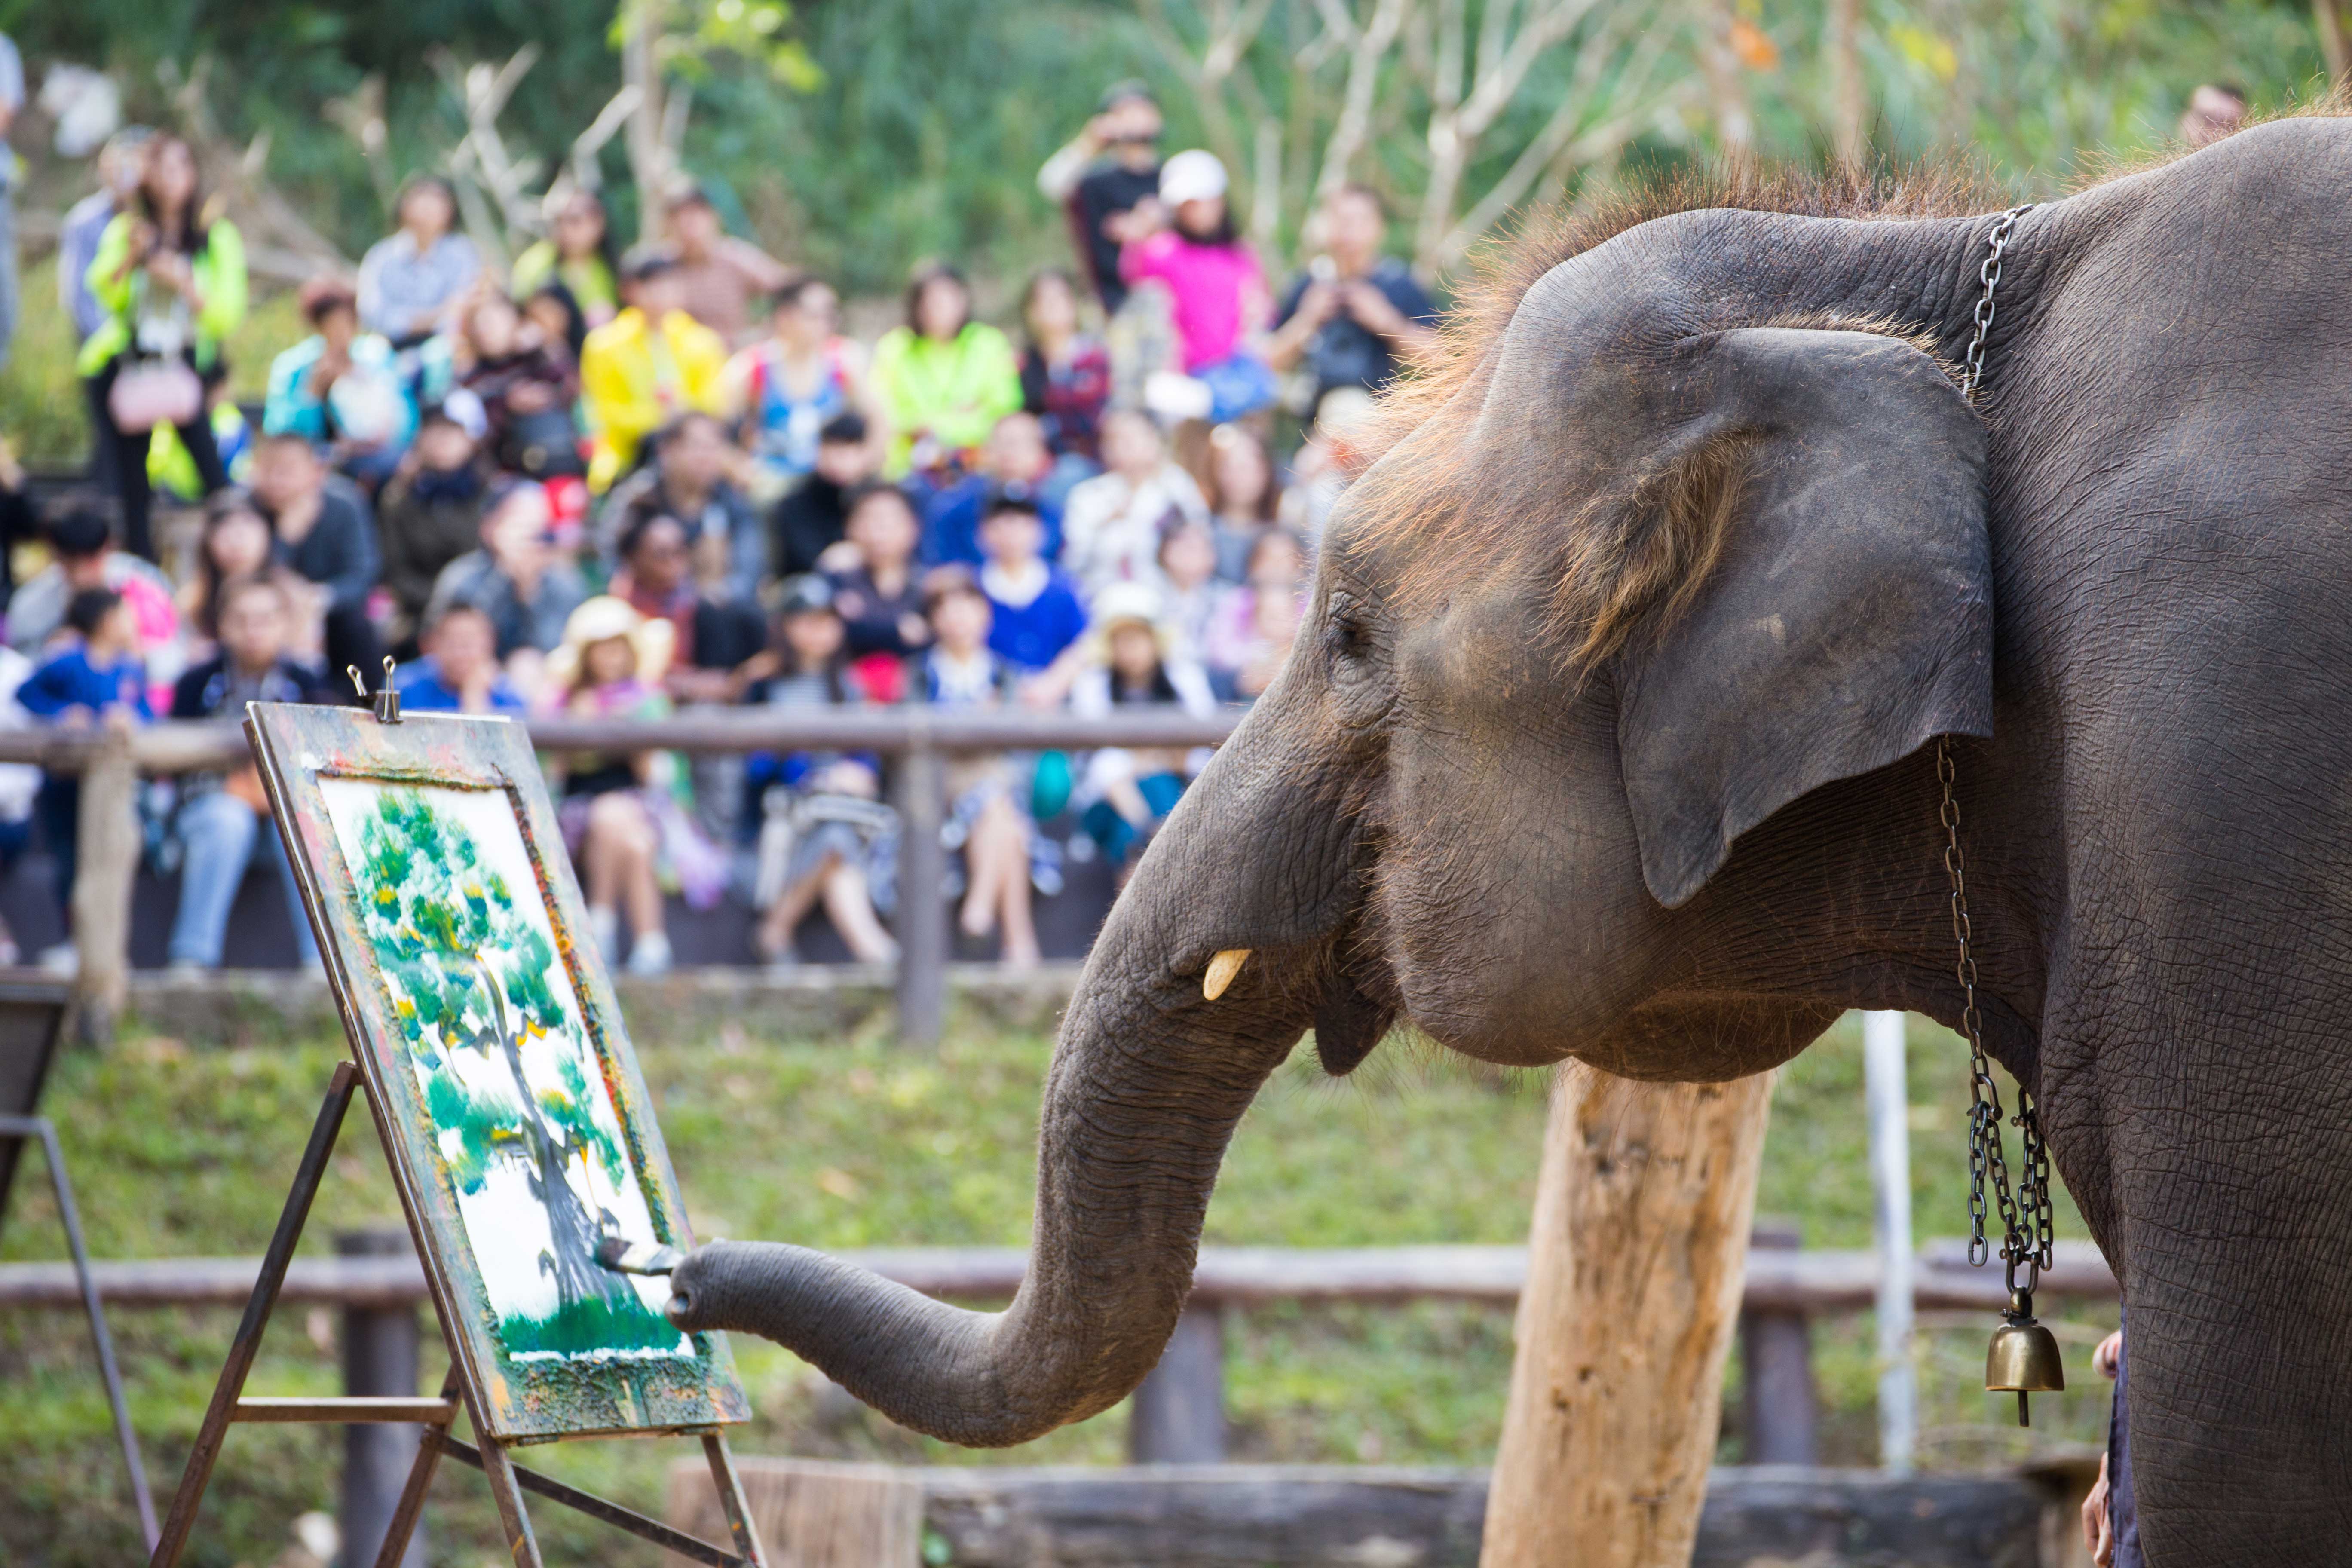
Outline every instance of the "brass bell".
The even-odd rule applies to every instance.
[[[2033,1318],[2031,1291],[2013,1289],[2003,1326],[1994,1333],[1987,1355],[1986,1391],[2017,1393],[2020,1426],[2030,1426],[2029,1395],[2034,1392],[2063,1392],[2065,1387],[2061,1352],[2053,1334]]]

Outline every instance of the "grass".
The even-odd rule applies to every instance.
[[[787,1238],[822,1247],[1021,1244],[1030,1225],[1036,1101],[1049,1044],[1040,1037],[959,1026],[935,1058],[895,1052],[879,1025],[849,1040],[756,1039],[730,1026],[700,1042],[646,1050],[642,1058],[699,1234]],[[1318,1246],[1522,1241],[1542,1133],[1545,1079],[1479,1068],[1391,1043],[1351,1080],[1325,1080],[1304,1050],[1275,1078],[1237,1135],[1206,1225],[1211,1243]],[[136,1031],[112,1052],[68,1057],[45,1106],[58,1120],[94,1251],[102,1257],[259,1253],[341,1042],[314,1037],[230,1050],[194,1050],[167,1034]],[[1273,1306],[1228,1319],[1228,1405],[1235,1458],[1256,1461],[1483,1464],[1492,1457],[1510,1363],[1510,1317],[1503,1310],[1432,1302],[1409,1308]],[[47,1313],[1,1315],[0,1562],[46,1568],[126,1561],[134,1553],[101,1396],[78,1318]],[[1851,1019],[1785,1070],[1777,1092],[1759,1210],[1797,1222],[1808,1247],[1866,1247],[1871,1235],[1858,1030]],[[1118,1462],[1126,1420],[1118,1409],[1018,1449],[971,1454],[914,1436],[846,1402],[787,1352],[740,1337],[734,1350],[759,1417],[735,1439],[742,1451],[935,1463]],[[341,1445],[324,1434],[244,1426],[232,1436],[191,1562],[219,1568],[277,1558],[299,1512],[333,1506]],[[1926,1462],[1957,1468],[2023,1456],[2023,1442],[2095,1441],[2105,1427],[2103,1388],[2038,1402],[2035,1433],[2020,1435],[1979,1385],[1987,1320],[1969,1315],[1922,1335]],[[168,1495],[235,1324],[230,1311],[124,1311],[113,1319],[151,1463]],[[1922,1236],[1952,1234],[1965,1222],[1965,1049],[1948,1033],[1915,1019],[1910,1047],[1915,1196]],[[1828,1461],[1874,1462],[1871,1321],[1862,1314],[1815,1325]],[[336,1230],[397,1219],[377,1144],[355,1118],[340,1146],[307,1233],[311,1250],[327,1251]],[[582,1443],[535,1451],[533,1464],[656,1512],[674,1444]],[[339,1384],[333,1313],[286,1309],[266,1343],[252,1393],[331,1393]],[[498,1559],[497,1530],[477,1477],[455,1468],[435,1485],[433,1561],[469,1568]],[[652,1567],[654,1556],[551,1507],[536,1513],[551,1560]],[[53,1258],[61,1252],[45,1185],[27,1165],[0,1240],[0,1258]],[[2112,1309],[2058,1322],[2073,1368],[2112,1321]],[[2062,1197],[2060,1234],[2083,1234]],[[442,1375],[436,1345],[425,1381]]]
[[[22,310],[6,365],[0,369],[0,435],[13,446],[20,460],[36,468],[74,468],[87,463],[90,439],[83,392],[74,366],[79,344],[69,318],[58,305],[55,256],[25,269],[21,282]],[[276,354],[308,335],[292,289],[265,290],[257,284],[247,319],[228,341],[231,394],[241,401],[258,401],[265,392],[269,363]]]

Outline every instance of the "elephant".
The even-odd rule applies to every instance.
[[[1685,190],[1518,239],[1457,310],[1442,351],[1384,400],[1381,437],[1330,517],[1301,635],[1285,667],[1168,819],[1107,919],[1064,1016],[1045,1090],[1033,1250],[1019,1296],[999,1315],[957,1310],[798,1247],[719,1242],[689,1254],[673,1278],[675,1321],[777,1339],[898,1423],[966,1445],[1012,1445],[1112,1405],[1152,1367],[1186,1299],[1205,1205],[1237,1119],[1308,1028],[1328,1070],[1347,1072],[1397,1023],[1475,1059],[1534,1067],[1571,1058],[1635,1079],[1721,1081],[1782,1064],[1852,1007],[1962,1019],[1937,752],[1949,748],[1988,1049],[2036,1098],[2053,1160],[2126,1291],[2132,1335],[2129,1450],[2147,1561],[2158,1566],[2352,1562],[2352,121],[2285,118],[2027,210],[2014,222],[1974,391],[1960,385],[1995,217],[1979,197],[1900,187],[1892,202],[1788,180]]]

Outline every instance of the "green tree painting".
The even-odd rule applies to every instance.
[[[520,901],[506,878],[488,866],[467,826],[415,790],[379,791],[360,829],[361,863],[353,869],[367,933],[386,981],[448,1174],[461,1195],[483,1196],[499,1173],[520,1174],[544,1216],[550,1240],[537,1258],[539,1273],[551,1281],[555,1305],[545,1314],[500,1310],[499,1333],[509,1355],[682,1351],[681,1334],[645,1304],[630,1279],[596,1263],[599,1237],[619,1227],[609,1208],[592,1213],[584,1193],[593,1169],[614,1190],[635,1181],[581,1027],[551,982],[560,966],[539,889],[527,886]],[[503,1238],[480,1234],[488,1205],[460,1203],[477,1255]],[[464,1070],[466,1055],[503,1072]]]

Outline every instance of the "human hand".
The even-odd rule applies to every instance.
[[[1155,197],[1146,196],[1127,212],[1108,215],[1102,222],[1102,230],[1106,237],[1122,245],[1138,242],[1157,233],[1170,226],[1170,216],[1167,207]]]
[[[2114,1557],[2114,1536],[2110,1505],[2110,1491],[2106,1456],[2102,1453],[2098,1477],[2081,1507],[2081,1524],[2084,1546],[2097,1568],[2112,1568]]]
[[[930,630],[922,616],[911,611],[900,616],[898,626],[900,638],[908,647],[920,647],[928,645],[930,640]]]
[[[1301,295],[1293,318],[1318,327],[1329,321],[1341,307],[1343,297],[1339,287],[1330,283],[1317,281],[1309,284]]]
[[[1368,281],[1360,279],[1343,285],[1348,312],[1360,325],[1383,337],[1393,337],[1409,329],[1409,321],[1380,289]]]
[[[553,404],[552,395],[543,383],[520,382],[509,390],[504,400],[509,413],[517,415],[530,415],[544,411]]]
[[[2119,1329],[2101,1341],[2095,1350],[2092,1358],[2094,1369],[2105,1379],[2114,1380],[2118,1377],[2122,1343],[2122,1331]]]

